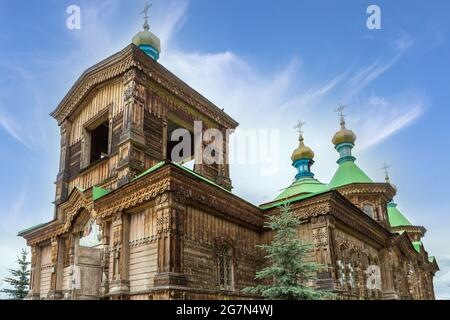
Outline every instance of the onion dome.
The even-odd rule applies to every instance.
[[[145,21],[143,28],[144,30],[137,33],[132,39],[132,43],[137,46],[149,56],[156,61],[158,60],[161,52],[161,43],[159,38],[150,31],[150,27],[148,23],[148,11],[150,7],[149,5],[146,5],[143,12]]]
[[[295,177],[295,181],[288,187],[284,189],[280,195],[275,200],[275,201],[288,199],[293,197],[320,192],[325,190],[326,186],[316,179],[314,178],[314,174],[312,173],[311,168],[314,163],[314,153],[311,148],[305,146],[302,127],[306,124],[300,121],[296,127],[299,132],[299,146],[293,153],[291,158],[293,167],[297,168],[297,173]]]
[[[426,231],[425,227],[420,226],[416,226],[411,223],[409,219],[399,210],[397,205],[393,200],[388,203],[387,207],[388,219],[390,227],[392,232],[397,233],[402,233],[406,231],[408,235],[413,243],[414,247],[420,252],[420,245],[418,249],[417,244],[421,244],[421,238],[425,235]],[[383,170],[385,170],[386,176],[386,182],[392,186],[396,189],[390,182],[388,171],[389,166],[384,164]]]
[[[341,115],[341,123],[340,121],[341,128],[334,136],[332,140],[333,144],[336,146],[343,143],[347,143],[354,144],[356,140],[356,136],[353,131],[346,128],[346,124],[343,115]]]
[[[313,163],[314,153],[311,148],[305,146],[302,128],[306,123],[300,121],[295,128],[298,129],[299,135],[299,148],[295,149],[291,157],[292,164],[298,171],[296,178],[297,179],[308,176],[309,177],[313,177],[314,175],[310,170]]]
[[[329,185],[330,188],[337,188],[346,185],[356,183],[370,183],[374,182],[355,164],[356,158],[351,154],[356,140],[356,135],[350,130],[346,129],[343,111],[346,106],[341,106],[335,111],[339,112],[340,120],[341,130],[337,132],[333,138],[333,143],[340,157],[337,162],[339,166],[332,179]]]
[[[300,135],[299,142],[299,147],[296,149],[294,151],[291,158],[293,162],[296,162],[297,160],[306,159],[312,160],[315,156],[314,153],[310,147],[305,146],[304,141],[303,135]]]

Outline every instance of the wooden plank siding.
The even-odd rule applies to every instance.
[[[48,245],[42,248],[41,264],[40,291],[40,295],[41,299],[46,299],[47,295],[50,290],[51,282],[52,264],[51,251],[51,247],[52,246]]]
[[[259,233],[221,218],[213,215],[201,209],[189,206],[187,209],[186,219],[184,225],[184,233],[185,237],[184,246],[184,271],[189,282],[189,286],[194,288],[215,290],[217,288],[215,252],[215,243],[221,239],[228,239],[233,247],[234,251],[234,283],[235,289],[241,289],[250,285],[255,285],[253,280],[258,264],[254,262],[260,261],[260,252],[256,247],[260,242],[260,235]]]
[[[72,126],[69,145],[71,146],[82,140],[84,125],[112,104],[112,118],[116,117],[123,109],[123,83],[121,79],[97,89],[90,94],[86,99],[84,103],[80,108],[80,112],[73,117]]]
[[[147,290],[153,286],[153,280],[157,271],[157,242],[156,220],[155,211],[153,208],[149,208],[141,212],[132,214],[130,218],[130,264],[129,268],[130,292],[133,293]]]

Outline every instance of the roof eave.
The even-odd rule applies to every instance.
[[[192,88],[179,78],[163,66],[156,62],[141,51],[138,47],[133,44],[130,44],[122,50],[96,64],[85,71],[82,74],[68,92],[58,106],[50,115],[58,121],[58,124],[61,124],[63,120],[62,116],[65,109],[69,107],[68,104],[74,97],[77,91],[84,81],[97,72],[103,69],[124,61],[127,58],[132,55],[134,61],[145,61],[145,64],[153,64],[153,66],[158,66],[172,78],[182,91],[184,90],[200,104],[202,104],[208,108],[217,116],[210,119],[217,122],[217,117],[221,119],[228,127],[228,129],[236,129],[239,125],[239,123],[217,106],[198,92]],[[94,84],[90,89],[82,93],[83,99],[95,86]],[[111,79],[119,75],[120,74],[110,76]]]

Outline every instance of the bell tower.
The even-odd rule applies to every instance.
[[[56,205],[65,202],[74,189],[87,190],[95,186],[109,190],[113,190],[131,181],[139,174],[162,161],[167,160],[183,163],[193,161],[195,172],[229,190],[232,188],[229,174],[228,153],[229,133],[239,125],[232,118],[157,62],[161,51],[160,40],[150,30],[148,22],[148,6],[143,12],[145,21],[143,30],[134,37],[132,44],[84,72],[57,108],[52,114],[61,127],[61,146],[60,167],[56,183]],[[203,161],[203,155],[211,144],[215,144],[219,152],[214,155],[215,161]],[[173,151],[179,143],[190,145],[175,159]],[[222,139],[217,139],[217,134],[210,134],[212,128],[221,134]],[[184,130],[182,135],[176,134],[179,129]]]

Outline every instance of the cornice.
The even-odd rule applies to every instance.
[[[422,238],[426,233],[427,231],[425,227],[421,226],[400,226],[398,227],[394,227],[393,226],[392,231],[396,232],[397,231],[405,231],[411,233],[416,233],[421,235]]]
[[[300,219],[305,220],[322,215],[330,215],[334,217],[339,221],[357,231],[358,233],[368,237],[380,245],[386,245],[387,242],[391,233],[377,222],[368,216],[347,199],[338,190],[331,190],[331,191],[293,203],[291,208],[297,215]],[[273,208],[267,211],[268,214],[274,214],[277,208]]]
[[[332,210],[331,214],[339,220],[359,233],[369,238],[379,244],[379,245],[386,246],[389,240],[391,234],[390,231],[377,222],[362,211],[341,194],[339,192],[333,193],[332,200]]]
[[[154,61],[133,44],[129,44],[126,48],[101,62],[86,70],[73,86],[58,106],[51,114],[60,124],[70,115],[74,112],[84,98],[98,85],[115,77],[120,76],[133,67],[143,71],[146,76],[155,83],[159,85],[198,111],[207,116],[212,120],[225,127],[235,129],[239,124],[218,107],[190,87],[184,82],[158,63]]]
[[[220,188],[206,183],[193,177],[187,173],[173,166],[171,168],[173,180],[172,186],[172,190],[186,199],[191,202],[198,203],[214,210],[212,212],[241,224],[251,225],[254,228],[262,228],[264,220],[263,211],[259,208],[238,197],[233,194],[223,190]]]
[[[252,225],[255,228],[261,228],[263,224],[263,213],[259,208],[216,186],[207,183],[171,164],[168,164],[152,173],[113,191],[104,197],[95,202],[94,207],[99,217],[106,218],[124,210],[130,210],[143,203],[154,199],[158,196],[166,192],[174,192],[182,202],[183,200],[196,202],[213,209],[224,216],[248,225]]]
[[[133,57],[133,49],[130,45],[121,51],[102,61],[86,70],[75,83],[55,110],[51,114],[58,122],[60,124],[71,114],[73,113],[83,99],[98,85],[108,80],[121,75],[133,66],[136,66]]]
[[[389,201],[395,196],[396,192],[394,188],[390,184],[386,183],[355,183],[343,186],[336,189],[343,195],[358,194],[379,194],[384,195],[385,201]]]

